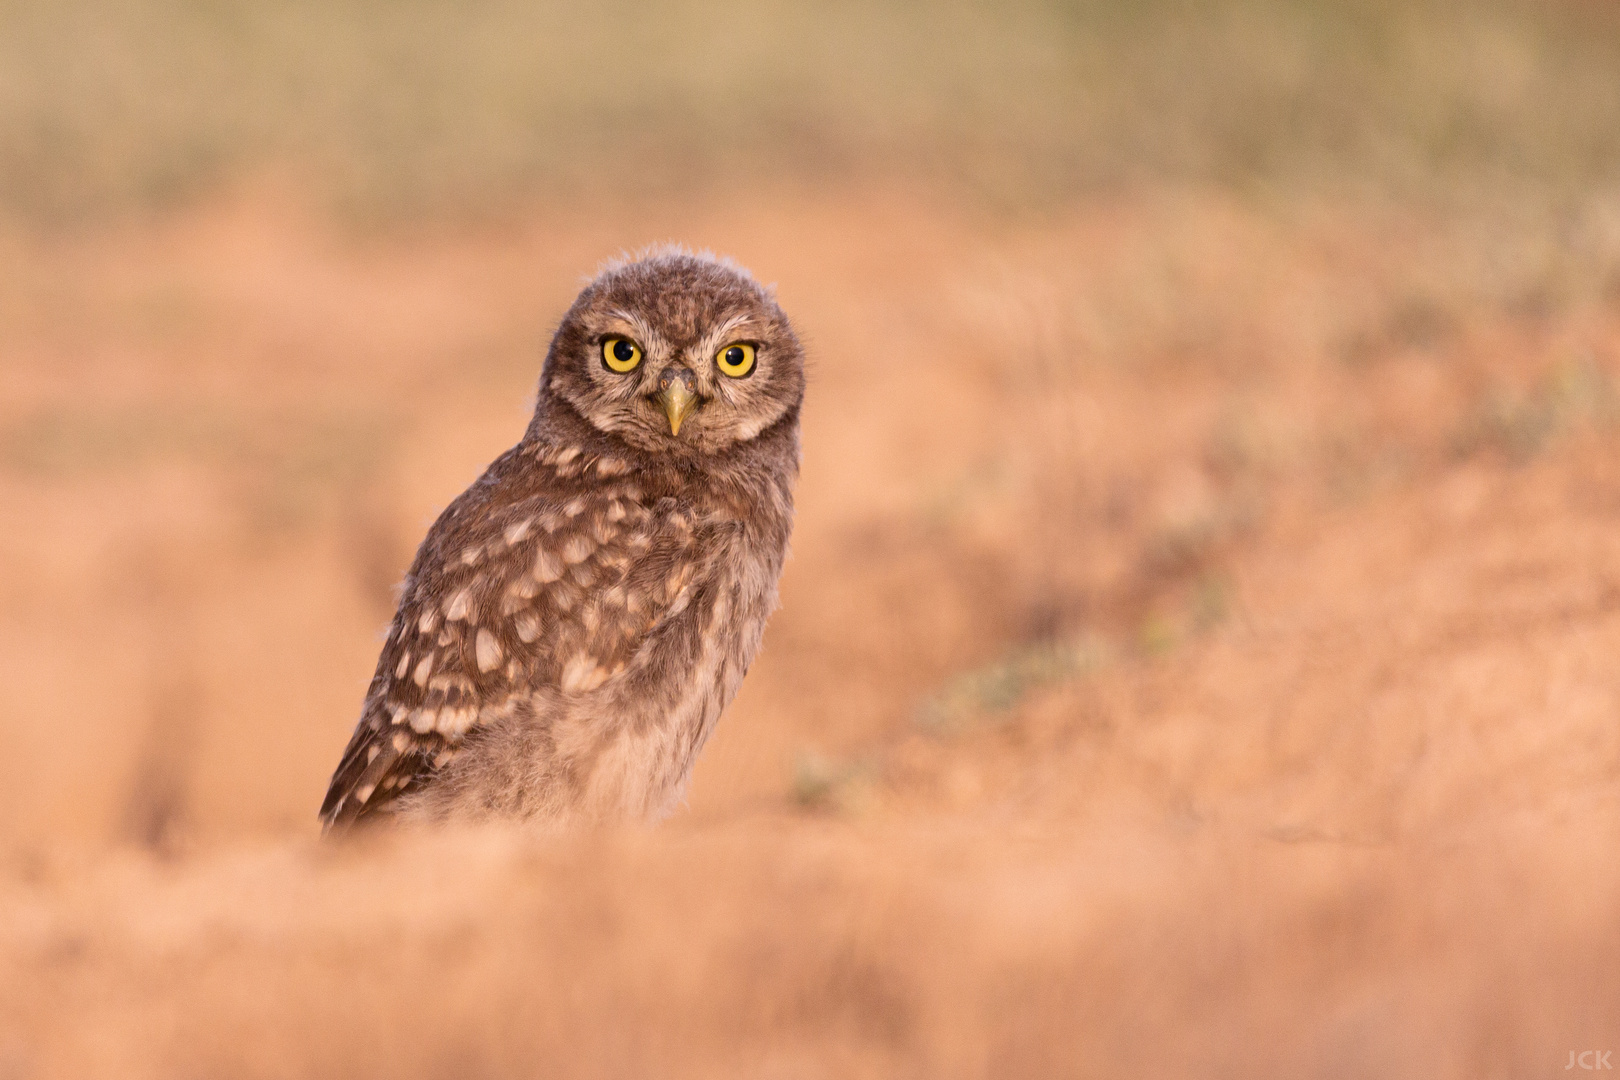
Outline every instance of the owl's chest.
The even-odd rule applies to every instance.
[[[783,552],[740,528],[726,527],[704,538],[707,557],[687,587],[682,609],[648,639],[622,678],[612,680],[559,725],[557,747],[572,759],[570,771],[579,785],[580,809],[591,818],[660,818],[679,802],[698,755],[737,690],[756,653],[768,617],[774,606]]]

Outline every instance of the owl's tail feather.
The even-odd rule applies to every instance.
[[[343,827],[351,823],[363,813],[378,785],[401,755],[390,738],[363,741],[348,753],[334,775],[319,814],[327,831]]]

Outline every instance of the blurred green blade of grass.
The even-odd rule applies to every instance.
[[[46,220],[173,203],[255,170],[294,168],[341,204],[368,214],[478,209],[518,196],[564,190],[646,192],[864,171],[919,172],[1012,201],[1048,199],[1079,188],[1150,178],[1252,184],[1350,183],[1403,189],[1500,178],[1563,190],[1614,180],[1620,158],[1620,14],[1595,3],[1259,0],[1108,2],[945,0],[941,3],[672,0],[662,5],[349,0],[152,0],[146,3],[0,0],[0,207],[17,217]]]

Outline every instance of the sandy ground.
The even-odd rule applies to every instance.
[[[1499,237],[1366,206],[1261,207],[1194,192],[1099,201],[1031,218],[973,214],[917,191],[877,188],[819,196],[787,191],[726,204],[542,207],[514,221],[365,236],[331,228],[268,188],[154,223],[0,239],[0,731],[12,766],[0,791],[0,1077],[1563,1076],[1570,1052],[1620,1050],[1620,458],[1620,288],[1491,258]],[[503,832],[379,836],[344,846],[318,842],[314,812],[368,680],[396,581],[428,521],[522,430],[547,335],[584,275],[617,250],[667,238],[731,254],[777,286],[814,356],[796,547],[764,653],[698,767],[689,807],[656,829],[547,839]]]

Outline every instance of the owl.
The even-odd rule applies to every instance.
[[[695,761],[749,667],[772,609],[792,529],[805,375],[802,350],[791,324],[770,293],[734,263],[677,249],[610,265],[586,286],[561,321],[543,363],[534,415],[522,438],[439,516],[414,556],[353,736],[336,769],[319,814],[327,831],[386,816],[419,820],[502,818],[549,824],[659,819],[679,804]]]

